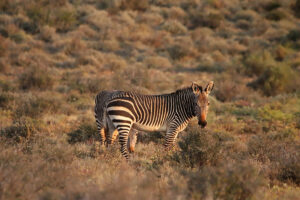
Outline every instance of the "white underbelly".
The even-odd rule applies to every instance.
[[[134,123],[133,126],[133,128],[141,131],[166,131],[167,127],[167,126],[168,125],[164,124],[161,126],[150,126],[137,123]]]

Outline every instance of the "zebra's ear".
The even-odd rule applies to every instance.
[[[202,92],[202,87],[193,82],[191,88],[192,86],[193,93],[197,95],[201,92]]]
[[[212,91],[214,86],[214,82],[212,81],[210,81],[204,90],[208,95],[211,91]]]

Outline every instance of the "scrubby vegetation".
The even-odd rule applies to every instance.
[[[149,0],[57,0],[1,0],[0,5],[0,199],[195,199],[298,199],[300,195],[300,92],[300,30],[299,26],[300,1],[255,0],[251,1],[233,0],[204,0],[200,1],[184,0],[173,1]],[[135,152],[127,164],[120,154],[118,143],[107,149],[99,145],[99,140],[93,114],[94,98],[99,91],[105,89],[131,90],[147,94],[167,93],[188,85],[193,81],[205,84],[210,80],[215,80],[215,87],[210,98],[211,105],[206,129],[200,129],[195,119],[180,136],[174,150],[168,152],[163,149],[163,133],[139,133]]]

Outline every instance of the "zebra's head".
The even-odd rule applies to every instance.
[[[198,119],[198,124],[202,126],[203,129],[205,127],[207,123],[206,118],[210,102],[209,104],[209,102],[208,97],[214,86],[214,85],[213,81],[210,81],[205,88],[206,89],[201,89],[203,88],[195,83],[192,83],[192,89],[195,96],[195,113]]]

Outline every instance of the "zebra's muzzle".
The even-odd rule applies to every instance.
[[[198,121],[198,124],[203,128],[207,125],[207,121]]]

